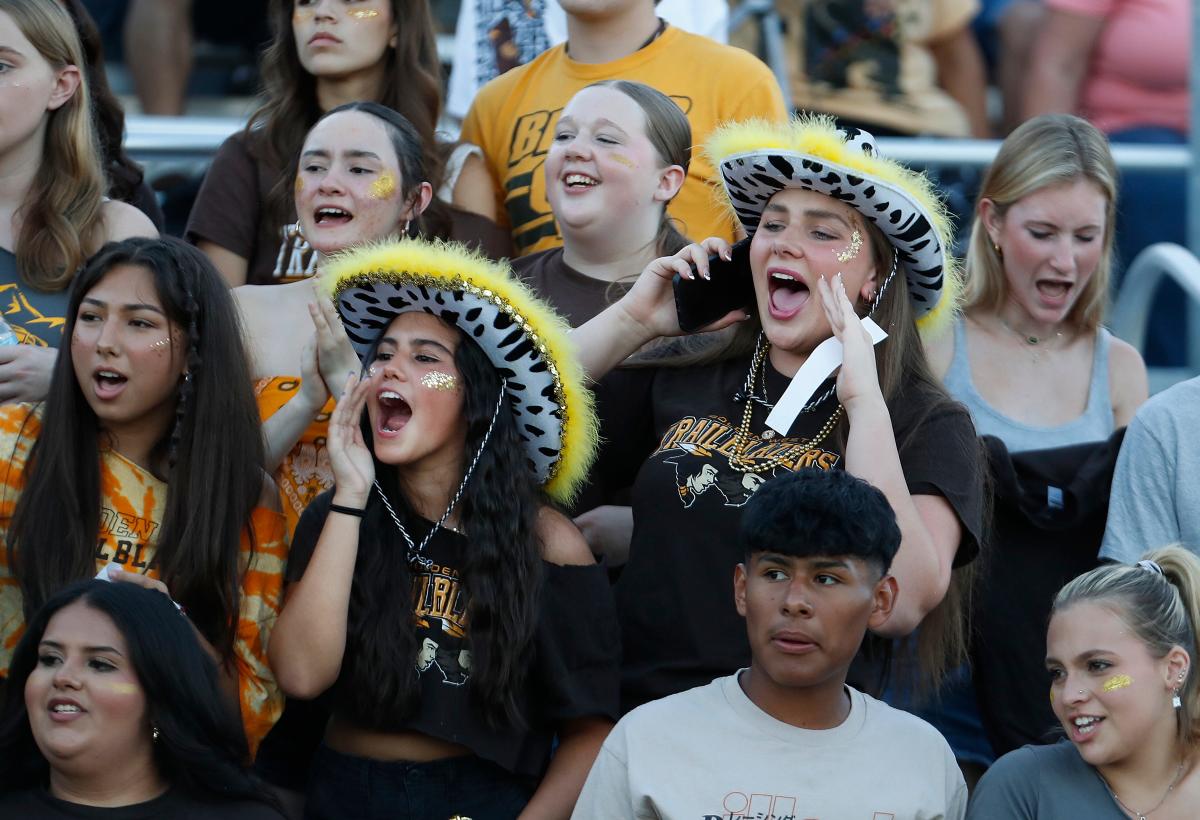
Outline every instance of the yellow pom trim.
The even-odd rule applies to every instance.
[[[943,249],[943,286],[938,303],[916,322],[924,337],[937,337],[951,324],[957,312],[962,290],[959,262],[952,256],[953,234],[951,218],[933,183],[924,175],[890,159],[865,153],[848,145],[838,132],[835,119],[827,115],[808,114],[792,118],[788,124],[759,119],[725,123],[713,131],[703,147],[704,156],[716,169],[730,156],[776,150],[814,156],[857,172],[903,191],[925,211]],[[720,199],[734,219],[739,220],[727,193]]]
[[[559,503],[569,504],[588,475],[595,454],[600,432],[592,392],[588,387],[565,320],[521,282],[513,277],[510,268],[458,243],[407,239],[364,245],[336,255],[327,262],[319,285],[334,303],[343,291],[371,282],[390,281],[400,284],[420,284],[449,291],[464,290],[492,302],[522,327],[543,354],[559,388],[563,431],[559,457],[542,489]]]

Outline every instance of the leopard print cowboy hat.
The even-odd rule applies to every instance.
[[[456,243],[405,239],[362,246],[336,256],[329,263],[322,283],[334,301],[349,338],[360,358],[364,358],[397,314],[420,310],[456,327],[479,346],[506,382],[508,399],[530,467],[548,495],[558,501],[570,501],[586,476],[594,456],[598,434],[592,395],[571,344],[567,323],[511,274],[510,269]]]
[[[839,125],[829,116],[809,115],[784,124],[758,120],[726,124],[715,130],[703,147],[707,158],[721,172],[727,205],[750,236],[755,235],[765,206],[774,194],[787,187],[821,192],[849,205],[878,228],[894,247],[898,267],[904,272],[917,325],[926,334],[945,328],[955,313],[960,290],[957,262],[950,252],[952,232],[949,216],[932,183],[922,174],[878,155],[873,135],[860,129]]]

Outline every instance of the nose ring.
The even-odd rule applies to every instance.
[[[1080,689],[1079,691],[1078,689],[1078,694],[1081,695],[1081,696],[1085,694],[1085,690],[1084,689]]]

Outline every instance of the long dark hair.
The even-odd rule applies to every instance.
[[[180,240],[135,238],[108,244],[86,264],[72,285],[63,338],[72,339],[81,299],[116,266],[129,265],[149,270],[169,321],[186,332],[188,376],[181,381],[173,425],[154,446],[153,462],[169,486],[153,564],[177,601],[183,602],[197,628],[227,657],[231,657],[239,602],[239,545],[263,489],[263,445],[240,323],[225,282],[202,253]],[[73,581],[94,575],[101,502],[99,459],[102,431],[76,377],[70,344],[64,344],[58,355],[44,407],[41,433],[31,449],[25,473],[25,486],[17,502],[7,541],[8,559],[23,593],[26,619],[58,590]]]
[[[322,116],[316,93],[316,80],[300,63],[292,27],[294,0],[271,0],[272,39],[261,60],[264,103],[250,116],[246,132],[262,145],[260,160],[280,171],[278,182],[269,194],[265,212],[275,225],[291,221],[297,160],[307,132]],[[384,52],[385,71],[379,103],[402,114],[417,130],[429,167],[428,179],[436,191],[442,180],[442,164],[434,133],[441,109],[441,69],[429,0],[391,0],[392,17],[397,28],[396,46]],[[431,206],[437,215],[443,210],[436,202]]]
[[[58,0],[74,22],[81,41],[85,62],[80,68],[85,72],[92,96],[93,118],[108,184],[109,197],[126,202],[133,202],[144,177],[144,170],[129,157],[124,148],[125,113],[107,81],[101,35],[94,20],[80,0]]]
[[[40,751],[32,732],[24,696],[25,683],[38,662],[38,649],[50,619],[63,608],[79,602],[108,616],[125,639],[132,667],[145,694],[150,723],[160,731],[154,747],[154,762],[160,774],[176,789],[206,800],[255,800],[278,806],[241,763],[248,759],[248,747],[236,709],[222,696],[216,667],[199,644],[190,625],[163,594],[126,583],[87,580],[73,584],[55,594],[29,619],[28,627],[13,656],[0,721],[0,759],[7,761],[0,769],[0,794],[46,786],[51,767]]]
[[[470,541],[461,580],[468,597],[469,642],[473,660],[469,685],[473,702],[493,725],[521,725],[521,692],[532,652],[542,570],[536,518],[544,500],[528,465],[512,412],[504,405],[457,508]],[[412,578],[403,541],[377,495],[372,495],[362,533],[351,596],[346,659],[339,681],[349,718],[380,729],[396,729],[419,707],[419,687],[412,665],[418,649],[413,621]],[[499,374],[480,348],[464,334],[454,357],[465,389],[466,461],[473,459],[487,432],[501,386]],[[417,520],[404,495],[396,467],[376,461],[375,470],[380,486],[404,518]],[[409,527],[419,539],[425,528]],[[371,441],[370,430],[364,430],[365,441]]]

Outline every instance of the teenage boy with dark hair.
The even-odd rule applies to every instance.
[[[605,741],[576,806],[574,818],[628,817],[691,820],[838,818],[963,818],[967,800],[966,786],[947,743],[929,724],[846,686],[847,671],[867,630],[885,622],[895,602],[898,588],[888,571],[901,539],[894,513],[881,491],[843,471],[802,470],[772,479],[759,488],[747,504],[740,531],[746,560],[734,570],[735,604],[746,621],[752,653],[751,667],[709,684],[641,706],[625,716]]]

